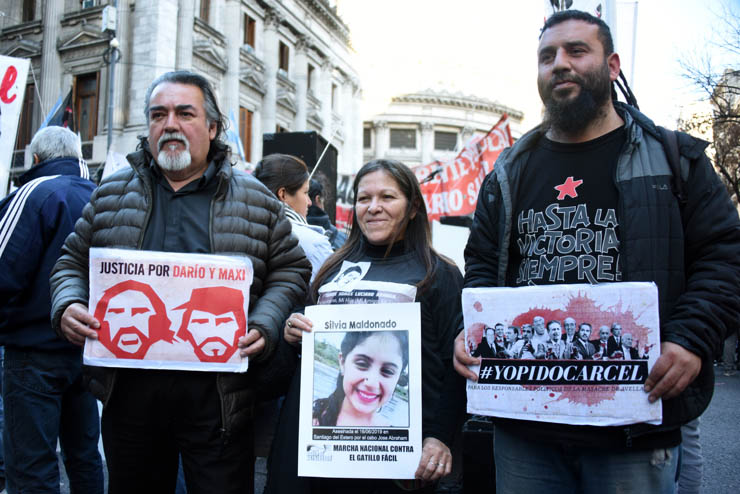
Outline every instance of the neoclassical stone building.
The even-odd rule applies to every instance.
[[[486,134],[504,113],[508,114],[512,135],[516,139],[522,134],[521,125],[524,115],[521,111],[482,98],[444,91],[425,90],[420,92],[394,97],[386,111],[363,123],[363,160],[368,161],[375,158],[397,159],[412,167],[430,163],[435,160],[444,161],[454,158],[469,139],[475,134]]]
[[[177,69],[193,70],[205,75],[215,88],[224,113],[234,115],[245,150],[246,160],[253,163],[262,157],[262,133],[313,130],[332,141],[339,151],[339,170],[351,171],[362,158],[362,122],[360,114],[361,85],[353,65],[348,29],[329,0],[0,0],[0,54],[31,59],[31,63],[13,163],[13,175],[23,170],[24,149],[54,103],[72,87],[76,125],[82,137],[84,155],[92,165],[106,160],[109,80],[105,54],[109,47],[110,35],[102,30],[105,7],[114,5],[117,22],[116,35],[121,55],[113,76],[112,149],[119,153],[131,152],[137,144],[136,136],[145,134],[144,95],[149,84],[158,74]]]

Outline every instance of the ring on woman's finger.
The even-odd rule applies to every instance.
[[[437,466],[440,467],[444,468],[445,466],[445,464],[443,463],[438,463]]]
[[[287,326],[290,328],[294,327],[293,326],[293,324],[289,318],[287,321]]]
[[[434,460],[430,459],[429,464],[434,465],[438,465]]]

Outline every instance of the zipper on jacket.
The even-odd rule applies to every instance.
[[[221,379],[221,375],[219,372],[216,376],[216,386],[217,392],[219,396],[221,418],[222,422],[220,430],[222,438],[224,444],[228,444],[230,439],[230,431],[226,427],[225,401],[223,392],[220,385]]]

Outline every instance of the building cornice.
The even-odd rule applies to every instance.
[[[335,8],[330,6],[326,0],[300,0],[307,8],[321,19],[332,32],[336,35],[348,46],[350,46],[349,28],[342,20],[336,12]]]
[[[43,29],[42,21],[40,19],[19,24],[9,26],[3,29],[0,33],[0,40],[5,41],[15,39],[21,40],[24,36],[42,33]]]
[[[393,103],[431,104],[441,106],[447,106],[501,114],[507,113],[511,118],[519,120],[523,119],[524,114],[520,111],[502,104],[473,96],[465,95],[458,93],[453,94],[445,91],[436,91],[429,90],[421,92],[407,94],[391,98]]]
[[[75,25],[81,23],[85,25],[92,20],[100,20],[102,23],[102,13],[107,4],[94,7],[88,8],[66,13],[62,16],[61,25],[65,27]]]

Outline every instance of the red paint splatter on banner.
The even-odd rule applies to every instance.
[[[483,338],[485,325],[484,323],[475,323],[467,328],[468,348],[468,353],[472,353],[477,346],[479,345]],[[475,346],[470,347],[471,343]]]
[[[494,399],[497,399],[499,397],[496,395],[494,395]]]
[[[483,307],[480,301],[476,301],[473,305],[474,309],[478,312],[482,312],[483,311]]]
[[[598,331],[601,326],[610,326],[614,323],[619,323],[622,327],[622,335],[629,333],[633,335],[633,345],[641,353],[647,341],[650,329],[637,323],[640,314],[636,314],[624,308],[621,299],[609,306],[599,306],[585,294],[580,292],[569,300],[564,309],[552,309],[541,307],[535,307],[526,312],[519,314],[511,323],[519,327],[523,324],[532,323],[535,316],[542,316],[546,322],[552,320],[563,321],[567,316],[575,319],[578,326],[583,322],[591,324],[592,331],[589,339],[598,339]],[[558,386],[556,391],[560,394],[553,401],[567,400],[573,403],[585,404],[589,406],[595,405],[605,401],[614,399],[616,392],[612,386],[602,388],[595,386],[589,391],[569,391],[567,387]],[[540,389],[551,389],[546,386],[530,385],[523,385],[524,388],[533,390]],[[554,397],[556,393],[550,393],[550,397]],[[573,386],[580,389],[582,386]]]

